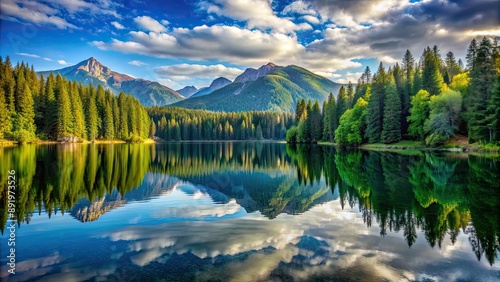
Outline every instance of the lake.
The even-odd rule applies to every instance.
[[[2,230],[0,280],[6,281],[398,281],[500,281],[500,158],[486,155],[422,152],[390,153],[366,151],[339,151],[329,146],[290,145],[275,143],[237,143],[115,144],[108,145],[82,144],[8,147],[0,148],[0,213]],[[8,177],[11,170],[16,171],[15,214],[8,214]],[[15,234],[15,274],[9,274],[9,240]],[[10,228],[14,219],[15,228]]]

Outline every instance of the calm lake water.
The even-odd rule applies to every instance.
[[[479,155],[420,153],[406,155],[363,151],[338,151],[326,146],[292,146],[268,143],[184,143],[180,144],[59,145],[0,148],[0,213],[2,230],[0,280],[5,281],[469,281],[500,281],[499,245],[500,229],[500,158]],[[8,274],[9,237],[11,220],[6,213],[8,170],[15,170],[17,179],[15,219],[19,220],[15,230],[16,275]]]

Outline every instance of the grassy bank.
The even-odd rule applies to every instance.
[[[442,146],[433,146],[433,147],[426,145],[423,141],[404,140],[396,143],[390,144],[377,143],[371,144],[364,144],[358,147],[360,149],[378,151],[389,151],[407,154],[411,154],[423,151],[438,151],[461,152],[500,152],[500,145],[490,144],[492,143],[485,144],[477,143],[469,144],[467,138],[463,136],[456,136],[446,141]],[[336,146],[336,144],[329,142],[319,142],[320,145],[325,145]]]

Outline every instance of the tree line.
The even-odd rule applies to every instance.
[[[281,140],[285,139],[286,129],[293,124],[293,113],[263,111],[237,112],[214,112],[203,110],[194,110],[175,107],[154,107],[147,109],[152,120],[151,127],[151,134],[168,141],[193,140],[255,140],[270,139]]]
[[[113,95],[109,89],[105,89],[100,85],[96,88],[92,86],[85,86],[75,81],[68,81],[59,74],[55,75],[51,73],[46,79],[42,74],[39,78],[34,69],[23,62],[13,67],[9,57],[4,60],[0,56],[0,139],[14,140],[23,143],[38,140],[90,140],[104,139],[109,140],[117,139],[122,140],[136,141],[148,137],[151,123],[147,111],[138,100],[122,92],[117,96]]]
[[[376,73],[372,76],[368,66],[354,88],[351,82],[346,87],[342,86],[336,98],[331,94],[323,104],[322,112],[318,103],[298,101],[295,112],[296,118],[295,123],[287,132],[287,142],[314,143],[322,140],[336,143],[342,146],[358,146],[364,143],[395,143],[403,139],[423,141],[428,145],[440,145],[450,138],[458,134],[468,137],[469,142],[492,143],[500,141],[500,50],[497,42],[484,37],[480,42],[473,39],[468,47],[466,66],[449,51],[443,59],[437,46],[425,48],[418,63],[408,49],[403,57],[402,64],[397,63],[386,69],[381,62]]]

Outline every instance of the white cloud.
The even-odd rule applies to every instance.
[[[310,15],[306,15],[302,17],[304,18],[303,19],[312,24],[320,24],[321,22],[322,21],[315,16]]]
[[[362,72],[358,72],[352,73],[353,72],[348,72],[343,76],[346,78],[341,78],[336,80],[337,83],[346,84],[349,82],[353,83],[353,84],[357,83],[359,79],[363,73]]]
[[[277,33],[268,33],[257,30],[251,30],[230,26],[209,26],[203,25],[192,29],[182,28],[176,28],[170,33],[162,33],[135,31],[129,33],[131,37],[131,41],[122,41],[114,39],[109,43],[94,40],[93,44],[101,49],[111,49],[129,53],[137,53],[160,57],[187,58],[194,60],[216,60],[230,62],[247,66],[259,66],[270,61],[287,64],[297,56],[304,47],[298,43],[295,37]]]
[[[115,28],[121,30],[126,28],[121,24],[115,21],[111,22],[111,23]]]
[[[13,19],[19,19],[39,25],[44,24],[48,24],[53,25],[60,29],[66,29],[68,28],[77,29],[77,26],[67,22],[66,20],[56,15],[59,11],[44,4],[32,1],[22,0],[4,0],[0,2],[0,9],[2,12],[2,16],[9,16]],[[9,17],[4,17],[5,19],[9,19]]]
[[[236,1],[232,0],[211,0],[209,1],[203,1],[199,4],[200,8],[211,14],[215,14],[219,16],[223,16],[237,20],[246,22],[248,27],[249,28],[272,29],[276,31],[286,33],[298,30],[306,30],[311,29],[310,25],[296,24],[288,19],[278,17],[273,10],[268,0],[240,0]]]
[[[213,65],[186,64],[185,64],[177,64],[179,65],[164,66],[158,67],[153,70],[159,75],[170,77],[205,77],[210,78],[221,77],[225,77],[232,80],[237,76],[243,72],[243,70],[237,68],[233,68],[227,67],[221,64]]]
[[[69,65],[69,63],[64,60],[58,60],[57,62],[62,65]]]
[[[148,65],[148,64],[138,60],[135,60],[128,62],[128,64],[136,66],[141,66]]]
[[[382,56],[378,57],[379,61],[383,62],[384,63],[392,65],[398,62],[399,62],[399,60],[394,58],[390,56],[385,55],[387,56]]]
[[[54,61],[51,59],[46,57],[42,58],[47,61]]]
[[[110,1],[106,1],[88,2],[84,0],[53,0],[52,2],[62,7],[69,12],[73,14],[79,12],[91,11],[94,14],[111,15],[117,18],[121,18],[117,13],[112,7],[117,5]]]
[[[169,25],[171,23],[167,20],[161,20],[161,24],[165,26]]]
[[[298,1],[292,2],[292,3],[286,6],[285,7],[282,12],[284,14],[290,14],[311,15],[317,15],[317,11],[311,8],[311,4],[300,0]]]
[[[319,75],[323,76],[330,79],[335,79],[343,77],[341,76],[343,75],[332,72],[318,71],[314,72]]]
[[[16,53],[17,55],[29,57],[36,58],[41,58],[39,55],[27,53]]]
[[[166,27],[156,20],[148,16],[139,16],[135,18],[134,19],[134,20],[140,27],[149,31],[157,32],[158,33],[167,31]]]

